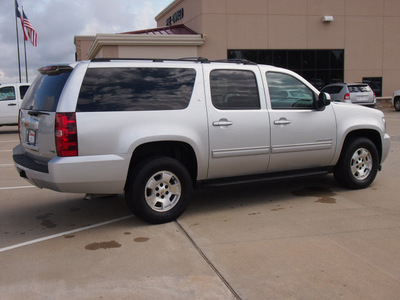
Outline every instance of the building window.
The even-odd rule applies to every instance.
[[[289,69],[301,75],[319,89],[330,83],[334,83],[343,82],[344,78],[344,50],[340,49],[333,49],[331,50],[228,50],[228,59],[245,59],[262,64],[266,64]]]
[[[362,83],[367,83],[375,93],[376,97],[382,97],[382,77],[363,77]]]

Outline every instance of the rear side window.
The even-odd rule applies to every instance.
[[[222,110],[253,109],[260,109],[260,102],[256,78],[253,72],[245,70],[213,70],[210,75],[210,79],[212,102],[215,107]]]
[[[329,94],[336,94],[340,93],[343,88],[342,86],[326,86],[328,87],[324,87],[321,91],[321,92],[325,92]]]
[[[162,110],[185,109],[189,104],[193,89],[196,75],[195,69],[179,68],[89,68],[83,81],[79,97],[76,112],[82,112],[105,111],[129,111],[152,110]]]
[[[20,93],[21,99],[23,99],[29,87],[30,86],[28,86],[22,85],[24,86],[20,86]]]
[[[10,86],[12,87],[6,87],[0,88],[0,101],[5,100],[15,100],[15,92],[14,87]]]
[[[62,72],[64,73],[53,75],[47,75],[41,74],[37,77],[28,90],[23,100],[21,108],[30,110],[55,112],[58,104],[59,98],[66,82],[71,72]]]

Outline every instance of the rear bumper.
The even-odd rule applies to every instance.
[[[41,165],[30,158],[20,153],[21,148],[15,147],[13,156],[16,169],[21,176],[37,187],[49,189],[61,192],[77,193],[112,194],[123,193],[129,166],[127,157],[116,155],[82,156],[72,157],[56,157],[49,161],[47,165],[42,165],[42,170],[34,166]]]
[[[374,99],[373,102],[369,101],[370,102],[358,102],[356,101],[350,103],[355,104],[366,106],[373,107],[376,105],[376,99]]]

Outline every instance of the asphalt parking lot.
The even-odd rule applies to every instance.
[[[400,113],[388,107],[383,109],[386,115],[388,131],[392,138],[391,150],[382,170],[371,187],[358,191],[346,190],[337,185],[332,176],[311,179],[203,190],[196,192],[192,202],[185,214],[175,222],[161,225],[148,225],[132,216],[124,203],[123,195],[105,198],[84,199],[84,194],[64,194],[33,187],[19,177],[13,166],[11,149],[18,143],[17,127],[0,127],[0,299],[323,299],[400,299],[400,204],[399,197],[400,171]]]

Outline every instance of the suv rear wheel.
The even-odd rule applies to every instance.
[[[344,187],[352,189],[360,189],[368,187],[373,181],[376,176],[378,170],[379,158],[378,152],[373,142],[369,139],[360,137],[352,140],[345,144],[342,154],[334,171],[335,179]]]
[[[184,211],[188,204],[192,188],[191,179],[189,173],[182,163],[174,159],[167,157],[153,157],[138,164],[133,170],[127,181],[125,196],[126,202],[131,211],[139,218],[150,223],[163,223],[172,221],[179,217]]]

